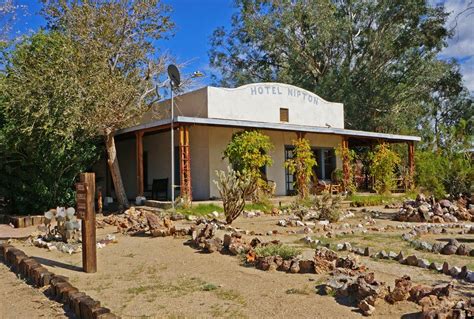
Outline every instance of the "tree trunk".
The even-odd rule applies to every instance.
[[[108,164],[110,172],[114,186],[120,211],[121,210],[128,208],[129,204],[125,191],[120,171],[117,155],[114,137],[111,130],[106,130],[106,147],[108,158]]]

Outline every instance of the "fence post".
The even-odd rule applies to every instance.
[[[87,273],[95,273],[97,270],[96,237],[96,220],[94,203],[95,197],[95,173],[80,173],[80,182],[76,184],[76,193],[78,217],[82,219],[81,225],[82,237],[82,252],[83,270]]]

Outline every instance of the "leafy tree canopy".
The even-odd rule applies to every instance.
[[[5,72],[0,76],[0,90],[3,94],[0,103],[0,112],[3,118],[0,130],[0,172],[2,177],[0,181],[0,193],[6,197],[13,210],[20,213],[39,213],[57,205],[72,205],[75,200],[72,186],[77,173],[86,169],[96,161],[100,152],[97,141],[91,138],[83,128],[81,109],[89,107],[90,100],[84,98],[83,86],[79,83],[80,78],[86,82],[84,70],[77,61],[77,47],[70,39],[56,32],[48,33],[41,32],[29,38],[23,39],[13,51],[4,52],[6,56]]]
[[[426,1],[412,0],[345,1],[317,0],[293,1],[285,0],[236,0],[237,13],[233,16],[230,30],[219,28],[214,32],[211,43],[210,57],[211,65],[217,69],[222,76],[221,85],[235,86],[251,82],[276,81],[297,85],[330,100],[345,103],[346,127],[366,130],[408,133],[414,132],[417,123],[417,115],[423,114],[426,101],[432,99],[441,78],[455,66],[451,63],[440,61],[436,57],[452,33],[444,27],[448,15],[443,7],[432,7]]]

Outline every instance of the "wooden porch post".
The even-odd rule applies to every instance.
[[[414,142],[412,141],[410,141],[406,144],[408,144],[408,159],[409,179],[407,187],[412,188],[414,187],[414,177],[415,165],[415,161],[414,157],[415,155]]]
[[[342,152],[343,172],[343,182],[344,190],[347,190],[347,186],[349,185],[349,177],[350,179],[349,172],[350,166],[348,153],[349,151],[348,141],[347,137],[343,137],[342,142]]]
[[[180,169],[181,198],[187,198],[187,200],[192,201],[191,173],[190,153],[189,136],[189,126],[185,125],[179,127],[179,147]]]
[[[144,194],[144,180],[143,159],[143,131],[137,131],[136,133],[135,131],[136,139],[136,168],[137,184],[137,188],[138,196],[143,196]]]

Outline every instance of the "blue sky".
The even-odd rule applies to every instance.
[[[187,74],[198,70],[203,72],[207,75],[197,85],[210,84],[210,75],[212,71],[209,66],[208,52],[209,48],[209,39],[216,27],[222,26],[229,27],[234,8],[232,0],[162,0],[173,7],[172,18],[176,25],[174,36],[170,40],[159,42],[160,50],[166,50],[176,57],[179,63],[186,63],[186,67],[182,71]],[[451,14],[447,24],[448,28],[456,27],[456,34],[448,43],[448,47],[441,52],[440,58],[455,58],[460,63],[465,83],[470,91],[474,93],[474,9],[459,15],[473,0],[428,0],[433,6],[442,2]],[[28,14],[19,16],[16,27],[21,33],[29,29],[35,30],[44,25],[44,21],[38,13],[41,7],[38,0],[18,0],[19,3],[28,7]]]

